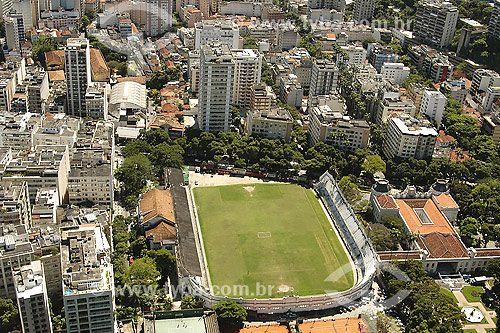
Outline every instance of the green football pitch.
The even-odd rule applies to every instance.
[[[281,297],[293,294],[303,296],[346,290],[353,286],[353,274],[348,256],[330,223],[313,191],[297,185],[287,184],[248,184],[194,188],[194,193],[208,266],[214,293],[224,296],[255,298]],[[268,289],[261,286],[273,286]]]

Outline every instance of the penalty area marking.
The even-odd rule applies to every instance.
[[[258,232],[258,238],[271,238],[271,232]]]

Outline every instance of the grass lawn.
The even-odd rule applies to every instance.
[[[481,295],[485,292],[483,287],[481,286],[464,286],[461,291],[464,296],[467,300],[469,302],[481,302]]]
[[[448,296],[453,300],[456,305],[458,302],[454,294],[449,290],[441,287],[440,290],[441,293]]]
[[[198,212],[203,240],[212,283],[215,293],[223,286],[230,286],[231,290],[226,287],[217,294],[236,297],[257,298],[280,297],[292,294],[311,295],[346,290],[353,286],[353,273],[346,253],[313,192],[298,185],[286,184],[248,184],[195,188],[193,191]],[[256,289],[257,284],[274,286],[271,292],[267,291],[264,295]],[[248,292],[239,290],[232,286],[247,286]],[[325,281],[335,271],[335,277]],[[285,286],[292,288],[287,293]],[[283,291],[277,291],[281,285]]]

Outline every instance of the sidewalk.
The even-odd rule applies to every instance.
[[[458,302],[458,306],[461,308],[467,306],[475,307],[480,309],[484,316],[487,321],[487,324],[468,324],[464,325],[463,329],[474,329],[480,333],[486,333],[487,329],[496,328],[496,324],[493,322],[492,318],[497,316],[496,315],[495,311],[487,311],[484,306],[481,302],[470,302],[470,304],[460,291],[453,291],[453,293],[456,298]]]

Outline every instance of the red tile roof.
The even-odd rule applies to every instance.
[[[381,208],[390,209],[397,209],[398,207],[393,197],[388,195],[385,195],[385,194],[376,198],[376,199],[379,204]]]
[[[445,234],[438,232],[434,232],[429,234],[423,235],[417,235],[417,244],[421,249],[425,249],[428,253],[428,258],[452,258],[469,257],[466,249],[460,240],[458,235],[456,233],[452,234]]]

